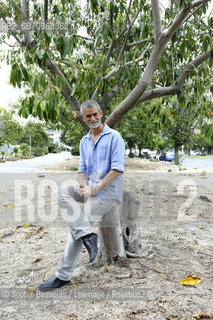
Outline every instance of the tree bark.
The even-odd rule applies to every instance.
[[[140,229],[138,217],[139,206],[139,202],[135,200],[133,196],[131,196],[129,192],[125,191],[124,190],[122,203],[114,208],[104,216],[99,224],[100,246],[99,254],[97,263],[98,265],[111,264],[121,265],[129,257],[136,257],[140,256],[141,252],[141,248]]]
[[[174,150],[175,148],[175,152],[174,163],[177,165],[179,165],[179,151],[180,145],[175,143]]]

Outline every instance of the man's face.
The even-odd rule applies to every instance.
[[[89,126],[89,128],[93,129],[97,128],[101,125],[102,109],[100,112],[97,107],[98,106],[96,106],[89,108],[85,108],[83,109],[83,113],[82,117],[84,122]]]

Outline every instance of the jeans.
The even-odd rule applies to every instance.
[[[60,279],[66,281],[70,280],[72,273],[75,269],[82,246],[82,241],[81,237],[90,233],[92,233],[91,225],[95,222],[98,221],[108,212],[115,206],[119,204],[119,201],[115,199],[107,200],[102,200],[95,196],[89,198],[85,198],[78,195],[74,186],[70,185],[65,187],[64,187],[59,190],[57,200],[62,214],[69,224],[68,241],[60,262],[59,263],[55,275]],[[80,207],[79,202],[84,203],[83,208]]]

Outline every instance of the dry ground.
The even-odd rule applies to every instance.
[[[0,188],[0,211],[2,226],[0,233],[0,247],[1,257],[0,274],[1,280],[0,297],[0,319],[40,319],[44,320],[61,319],[122,319],[167,320],[178,319],[191,320],[193,314],[205,312],[213,313],[213,192],[212,188],[213,172],[199,172],[179,171],[177,167],[170,164],[150,162],[146,160],[134,159],[127,159],[125,186],[140,202],[139,215],[143,253],[141,258],[129,259],[123,267],[105,266],[99,269],[92,268],[87,266],[87,252],[83,250],[77,267],[72,278],[70,285],[47,296],[42,295],[35,289],[39,283],[53,274],[66,244],[68,226],[58,217],[54,223],[43,228],[44,224],[37,218],[31,226],[23,207],[22,219],[19,223],[14,221],[15,204],[14,185],[10,184]],[[76,180],[77,174],[75,168],[78,164],[78,156],[32,177],[34,197],[32,201],[36,209],[39,196],[37,190],[42,180],[55,181],[59,186],[65,179]],[[181,286],[178,281],[190,275],[201,278],[201,283],[193,286]],[[52,202],[49,189],[45,196],[45,209],[49,212]],[[25,228],[16,228],[26,223]]]

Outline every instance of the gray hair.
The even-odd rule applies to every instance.
[[[94,100],[86,100],[85,102],[81,104],[80,111],[82,115],[83,113],[84,108],[91,108],[96,106],[97,107],[99,112],[101,111],[101,108],[99,104]]]

